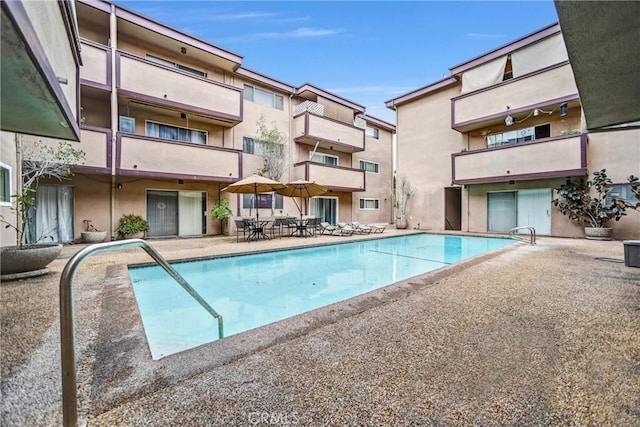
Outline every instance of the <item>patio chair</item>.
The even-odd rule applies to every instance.
[[[354,228],[356,233],[361,234],[370,234],[373,230],[373,228],[358,222],[351,222],[349,225]]]
[[[242,219],[236,219],[234,221],[236,229],[237,242],[239,242],[239,234],[242,233],[243,235],[243,239],[247,240],[246,239],[247,234],[250,233],[250,228],[246,221]]]
[[[308,235],[316,237],[317,227],[319,223],[319,219],[314,217],[307,218],[305,231]]]
[[[276,236],[276,234],[280,237],[281,237],[282,229],[282,224],[283,218],[275,218],[269,225],[264,228],[264,231],[270,233],[272,238]]]
[[[334,234],[332,233],[339,228],[327,222],[321,222],[318,224],[319,232],[321,235],[328,234]]]
[[[353,227],[347,224],[345,224],[345,225],[341,227],[337,227],[337,229],[332,232],[332,235],[347,236],[351,236],[358,231]]]
[[[298,230],[297,223],[297,219],[288,217],[286,218],[281,218],[281,225],[283,232],[284,235],[290,236],[294,235],[297,231]]]
[[[375,223],[373,224],[367,224],[368,226],[372,228],[372,232],[375,234],[376,233],[383,233],[385,230],[387,225],[383,223]]]

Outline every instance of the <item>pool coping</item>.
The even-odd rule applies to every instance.
[[[108,267],[103,284],[103,298],[100,313],[99,329],[91,393],[93,405],[92,413],[99,414],[126,402],[251,355],[264,349],[307,334],[322,327],[359,314],[365,311],[406,297],[413,292],[436,285],[438,281],[456,272],[473,266],[525,244],[514,241],[514,243],[371,291],[363,294],[276,322],[234,335],[156,360],[152,360],[138,307],[128,273],[128,265],[115,265]],[[170,260],[174,263],[276,251],[272,250],[261,250],[223,255]],[[349,241],[326,244],[339,244],[353,242]],[[299,249],[294,246],[282,250]],[[149,263],[131,265],[138,266]]]

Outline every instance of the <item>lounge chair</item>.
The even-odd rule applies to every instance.
[[[355,229],[357,234],[370,234],[374,229],[366,225],[362,224],[358,222],[351,222],[349,225]]]
[[[357,230],[353,227],[347,224],[345,224],[345,225],[341,227],[337,227],[331,234],[333,235],[346,236],[350,236],[357,232]]]
[[[327,234],[333,234],[334,231],[338,229],[339,228],[327,222],[320,222],[318,225],[319,229],[319,233],[322,235]]]
[[[375,233],[383,233],[385,230],[387,225],[383,223],[375,223],[373,224],[368,224],[367,223],[368,227],[372,228],[372,232]]]

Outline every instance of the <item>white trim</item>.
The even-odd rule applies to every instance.
[[[335,166],[339,166],[339,157],[335,155],[323,153],[315,152],[309,152],[309,160],[318,163],[333,165],[325,162],[324,161],[320,162],[314,161],[312,157],[315,156],[323,157],[328,158],[335,158],[336,160]]]
[[[379,210],[380,208],[380,199],[374,198],[358,198],[358,208],[361,210]],[[362,207],[361,201],[372,201],[377,202],[377,207],[372,208]]]
[[[8,172],[8,195],[9,199],[7,201],[1,200],[0,201],[0,206],[13,206],[11,199],[12,193],[15,193],[13,187],[13,169],[10,165],[0,162],[0,168],[6,169]]]
[[[372,161],[361,159],[358,160],[359,168],[367,173],[378,174],[380,174],[380,164],[381,163]],[[377,165],[377,172],[367,171],[367,170],[362,168],[362,163],[366,163],[373,164]]]
[[[198,145],[208,145],[209,140],[208,135],[208,131],[200,129],[189,127],[184,127],[180,126],[170,123],[165,123],[157,121],[145,119],[145,123],[144,134],[146,136],[157,138],[169,141],[174,141],[181,142],[190,143]],[[147,123],[152,123],[172,127],[189,131],[196,131],[201,132],[205,134],[205,144],[199,144],[188,141],[183,141],[165,138],[157,137],[152,136],[147,134]]]

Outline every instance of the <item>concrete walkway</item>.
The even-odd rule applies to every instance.
[[[91,425],[221,425],[625,425],[640,425],[640,269],[623,266],[623,243],[549,238],[541,238],[536,246],[517,244],[335,305],[153,362],[149,356],[124,265],[150,261],[140,248],[96,255],[85,262],[78,272],[75,295],[80,414]],[[82,245],[67,246],[47,276],[0,285],[2,426],[59,425],[61,420],[58,282],[65,263]],[[163,256],[171,260],[350,240],[346,237],[288,238],[267,242],[235,243],[235,236],[192,239],[150,240]],[[389,228],[383,236],[403,233]]]

